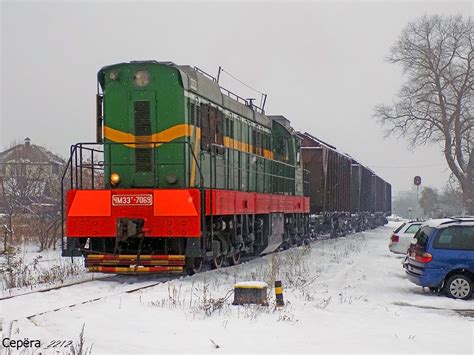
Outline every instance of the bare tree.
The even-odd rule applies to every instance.
[[[51,174],[51,167],[49,164],[33,163],[26,161],[16,160],[18,161],[6,164],[6,172],[0,181],[0,190],[6,206],[7,214],[7,229],[9,232],[11,242],[15,231],[14,224],[14,216],[21,215],[27,219],[32,231],[38,239],[40,251],[55,246],[61,221],[60,210],[61,212],[61,192],[60,177],[56,174]]]
[[[409,23],[403,30],[393,47],[387,60],[391,63],[400,64],[407,79],[400,90],[396,100],[392,105],[380,105],[375,108],[375,116],[387,129],[387,134],[398,134],[409,139],[411,147],[432,143],[439,143],[443,148],[445,158],[450,169],[459,182],[462,190],[464,203],[469,213],[474,214],[474,51],[474,21],[470,18],[465,19],[459,16],[425,16]]]
[[[438,207],[440,198],[438,190],[426,187],[421,191],[421,195],[419,199],[419,204],[423,211],[425,217],[432,218],[434,217],[434,214]]]
[[[5,201],[5,206],[7,218],[7,224],[3,225],[4,240],[3,253],[7,253],[8,240],[12,241],[13,235],[13,218],[16,212],[16,207],[12,202],[7,196],[7,190],[4,178],[3,176],[0,176],[0,191],[2,199]]]
[[[18,160],[11,163],[5,164],[5,173],[0,180],[2,197],[5,202],[7,217],[7,224],[6,228],[10,238],[11,243],[13,239],[14,230],[14,217],[19,214],[27,212],[27,208],[32,202],[37,194],[38,195],[37,191],[41,190],[41,177],[43,173],[43,170],[41,166],[34,168],[28,168],[28,163]]]
[[[50,174],[45,177],[46,187],[49,191],[45,191],[49,199],[49,203],[43,204],[39,204],[35,210],[35,215],[38,220],[39,226],[40,226],[38,235],[40,246],[40,250],[53,248],[55,251],[62,221],[61,210],[61,176],[57,174]]]

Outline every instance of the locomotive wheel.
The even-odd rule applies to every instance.
[[[231,254],[232,255],[228,257],[228,261],[230,265],[238,265],[240,263],[241,259],[241,252],[239,251],[236,252]]]
[[[190,276],[200,272],[202,268],[203,264],[203,259],[201,258],[191,258],[185,262],[187,266],[186,269],[187,274],[190,275]]]
[[[217,269],[222,267],[224,263],[224,259],[225,259],[223,254],[220,255],[216,257],[211,260],[211,268],[213,269]]]

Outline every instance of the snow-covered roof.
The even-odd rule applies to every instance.
[[[301,136],[305,136],[318,143],[322,146],[324,146],[335,151],[337,151],[337,148],[334,146],[320,139],[315,137],[309,133],[307,132],[301,133],[303,132],[299,132],[297,133]],[[340,153],[339,151],[338,153]]]
[[[302,139],[306,138],[318,144],[319,146],[317,147],[313,147],[303,146],[302,149],[320,149],[320,147],[324,147],[335,152],[339,155],[351,160],[352,162],[353,158],[347,154],[340,151],[334,146],[320,139],[315,137],[309,133],[307,132],[301,133],[303,132],[297,132],[298,136]]]
[[[25,144],[19,144],[12,147],[0,153],[0,163],[16,162],[20,160],[26,161],[32,163],[43,163],[63,165],[66,163],[64,159],[53,153],[41,146],[30,144],[30,140],[25,138]]]
[[[472,225],[474,225],[474,218],[472,217],[452,217],[454,218],[449,218],[435,219],[427,221],[422,225],[434,228],[441,228],[451,226],[455,224]]]

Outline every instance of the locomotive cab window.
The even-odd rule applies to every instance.
[[[277,155],[277,159],[284,162],[288,161],[288,153],[289,151],[288,140],[281,136],[277,138],[275,150]]]

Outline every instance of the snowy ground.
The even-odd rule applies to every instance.
[[[474,301],[457,301],[423,291],[405,278],[400,257],[390,253],[387,246],[390,233],[399,223],[390,222],[389,226],[335,240],[319,241],[313,244],[311,250],[300,248],[259,259],[239,266],[171,280],[165,277],[116,277],[95,281],[47,292],[31,294],[0,301],[0,314],[3,319],[3,337],[41,339],[43,348],[53,340],[76,340],[84,323],[86,346],[93,345],[93,353],[162,353],[185,352],[215,353],[230,352],[244,353],[267,352],[348,352],[473,353],[473,320],[466,311],[459,313],[454,310],[474,310]],[[267,281],[270,285],[275,279],[283,281],[286,307],[275,310],[273,290],[269,290],[270,307],[232,306],[232,295],[225,299],[235,282],[255,280]],[[142,286],[152,286],[136,292],[126,293]]]
[[[87,270],[83,266],[83,262],[81,258],[73,258],[75,259],[61,257],[61,250],[46,250],[38,253],[38,246],[31,243],[24,243],[17,248],[14,254],[8,256],[4,254],[0,254],[0,299],[15,295],[29,293],[40,290],[44,290],[63,285],[85,281],[89,281],[92,279],[104,277],[104,275],[87,273]]]

